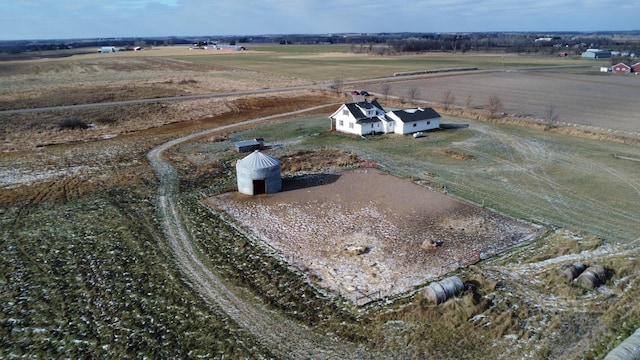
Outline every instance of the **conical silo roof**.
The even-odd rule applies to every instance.
[[[238,168],[249,169],[265,169],[272,168],[280,166],[280,162],[278,159],[271,156],[263,153],[258,150],[256,150],[246,157],[242,159],[238,160],[236,165]]]

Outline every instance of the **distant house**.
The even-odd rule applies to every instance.
[[[640,62],[631,65],[631,72],[638,74],[640,73]]]
[[[365,101],[342,104],[340,108],[329,117],[332,122],[332,128],[338,131],[357,135],[384,134],[394,133],[399,134],[408,134],[440,128],[440,116],[436,111],[431,108],[416,108],[392,111],[386,112],[380,104],[375,100],[372,101]]]
[[[265,145],[264,143],[264,139],[260,138],[254,138],[256,139],[238,141],[234,143],[236,151],[240,153],[241,152],[251,152],[256,150],[260,150],[264,149]]]
[[[587,59],[596,59],[611,58],[611,52],[608,50],[592,49],[588,49],[580,55],[582,56],[580,57]]]
[[[612,72],[615,73],[630,73],[631,71],[631,67],[623,63],[619,63],[617,64],[612,66]]]

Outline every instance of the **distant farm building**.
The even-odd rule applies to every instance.
[[[439,128],[441,116],[436,111],[431,108],[415,108],[400,110],[386,112],[380,104],[375,100],[371,101],[365,101],[342,104],[340,108],[329,117],[332,123],[332,128],[338,131],[357,135],[384,134],[394,133],[399,134],[410,134]]]
[[[106,47],[102,47],[97,50],[98,53],[109,53],[118,52],[119,50],[118,48],[111,46],[104,46]]]
[[[640,62],[638,63],[634,63],[636,64],[631,65],[631,72],[636,73],[636,74],[640,73]]]
[[[611,58],[611,52],[608,50],[591,49],[587,49],[586,51],[581,54],[581,57],[587,59],[596,59]]]
[[[235,51],[241,51],[246,50],[246,48],[242,46],[232,45],[224,45],[214,44],[212,45],[208,45],[204,47],[204,49],[209,50],[216,50]]]
[[[239,152],[249,152],[257,150],[261,150],[264,149],[265,143],[264,144],[264,139],[260,138],[254,138],[256,139],[238,141],[234,143],[236,151]]]
[[[251,154],[244,158],[237,161],[236,166],[238,191],[243,194],[250,195],[267,194],[279,192],[282,188],[282,183],[280,165],[280,160],[256,150]]]
[[[615,73],[630,73],[631,71],[631,67],[623,63],[619,63],[617,64],[612,66],[612,72]]]

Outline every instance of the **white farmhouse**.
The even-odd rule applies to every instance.
[[[364,135],[387,132],[383,129],[382,119],[385,115],[384,108],[375,100],[371,101],[366,101],[343,104],[335,113],[330,116],[332,120],[332,125],[337,131],[359,135]]]
[[[399,134],[408,134],[436,129],[440,128],[440,114],[431,108],[415,108],[410,109],[391,111],[386,113],[386,121],[392,123],[388,128],[393,128],[393,132]]]
[[[431,108],[417,108],[385,112],[382,106],[376,100],[342,104],[340,108],[329,117],[332,122],[332,128],[338,131],[362,136],[381,133],[386,134],[390,133],[403,134],[408,134],[440,128],[440,116],[436,111]]]

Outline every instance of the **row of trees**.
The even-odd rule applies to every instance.
[[[505,108],[501,99],[495,95],[490,95],[483,104],[481,109],[484,110],[487,116],[492,119],[503,117]],[[545,131],[557,126],[558,114],[553,103],[550,103],[544,112],[543,117]],[[420,89],[416,87],[411,87],[406,90],[405,97],[399,96],[400,100],[416,105],[420,97]],[[456,102],[456,97],[452,90],[446,90],[442,95],[439,103],[445,110],[449,110]],[[381,85],[380,92],[386,102],[391,94],[391,86],[388,82]],[[473,99],[471,95],[468,95],[465,100],[464,109],[468,111],[475,111],[477,110],[473,104]],[[337,78],[332,85],[335,91],[339,93],[343,91],[343,81]]]

